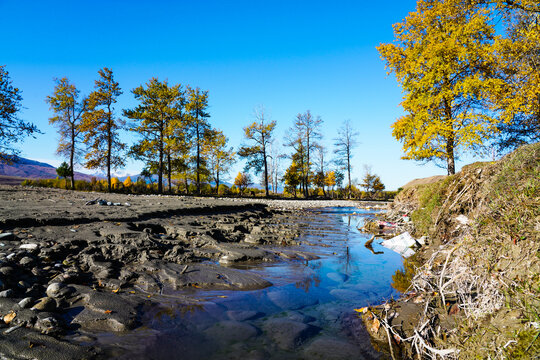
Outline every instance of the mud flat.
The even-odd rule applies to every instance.
[[[251,201],[168,196],[138,196],[74,192],[50,189],[8,186],[0,186],[0,333],[0,355],[8,359],[31,358],[41,359],[106,358],[115,355],[96,347],[93,334],[127,332],[140,326],[142,316],[157,306],[160,299],[169,296],[186,305],[195,304],[196,300],[177,292],[186,289],[231,290],[252,290],[266,288],[272,284],[255,273],[235,269],[226,265],[255,262],[269,262],[293,258],[310,260],[312,255],[298,251],[283,251],[284,246],[295,245],[300,231],[298,221],[303,215],[301,209],[328,206],[352,205],[351,203],[286,201]],[[367,206],[384,206],[375,204],[363,204]]]

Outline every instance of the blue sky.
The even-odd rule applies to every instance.
[[[20,147],[23,156],[57,165],[62,160],[55,155],[57,139],[56,129],[47,124],[51,114],[44,99],[53,92],[53,78],[67,76],[85,95],[91,91],[99,69],[106,66],[112,69],[124,92],[117,105],[117,112],[135,105],[130,90],[155,77],[208,90],[212,125],[223,130],[236,149],[243,140],[242,128],[253,121],[253,109],[262,104],[277,122],[276,137],[281,143],[296,114],[309,110],[323,119],[324,143],[331,148],[341,122],[348,118],[360,134],[353,162],[353,177],[361,178],[364,164],[371,165],[388,189],[396,189],[411,179],[445,173],[444,169],[402,160],[401,144],[391,137],[390,125],[403,113],[400,108],[401,92],[393,76],[388,76],[374,46],[393,40],[392,24],[402,20],[416,6],[414,0],[400,0],[380,2],[345,1],[149,1],[35,1],[0,0],[0,19],[3,30],[3,42],[0,52],[0,64],[6,65],[14,84],[22,90],[24,110],[20,117],[35,124],[46,134],[26,139]],[[138,174],[143,164],[130,161],[122,173]],[[134,141],[133,135],[125,133],[122,138],[129,143]],[[231,177],[243,166],[240,162],[233,170]]]

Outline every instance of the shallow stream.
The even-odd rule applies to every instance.
[[[368,335],[354,309],[381,302],[399,294],[391,287],[392,275],[402,267],[403,260],[400,255],[382,247],[376,238],[370,249],[364,245],[370,236],[357,230],[367,218],[373,217],[375,212],[356,208],[326,208],[310,212],[302,226],[303,234],[298,240],[301,244],[293,249],[320,257],[314,260],[297,259],[282,262],[244,265],[235,267],[259,274],[274,285],[267,288],[253,291],[213,291],[191,290],[186,294],[199,300],[195,305],[178,305],[178,300],[165,298],[161,306],[146,313],[143,319],[144,326],[123,336],[102,336],[100,342],[107,347],[118,347],[118,357],[129,359],[348,359],[376,359],[381,357],[371,345]]]

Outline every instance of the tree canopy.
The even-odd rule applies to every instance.
[[[22,120],[17,117],[21,107],[22,98],[20,90],[12,85],[12,81],[5,66],[0,66],[0,162],[11,162],[19,152],[13,145],[20,141],[26,136],[31,136],[40,132],[34,124]]]

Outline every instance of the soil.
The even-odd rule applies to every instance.
[[[304,216],[301,208],[344,205],[353,206],[352,202],[290,201],[271,202],[170,196],[144,196],[75,192],[53,189],[0,185],[0,319],[0,357],[11,359],[33,358],[38,359],[64,359],[107,358],[114,355],[92,345],[92,332],[124,332],[139,327],[142,314],[157,304],[153,298],[173,294],[178,290],[192,288],[237,290],[262,289],[272,284],[253,273],[226,267],[239,262],[279,261],[281,257],[305,258],[310,255],[279,250],[284,246],[295,244],[300,230],[297,220]],[[194,301],[186,296],[177,296],[178,300],[190,305]],[[385,205],[373,204],[377,208]]]

